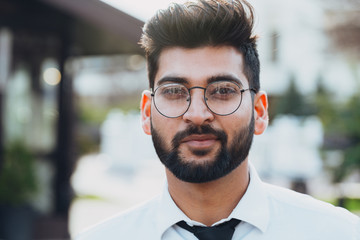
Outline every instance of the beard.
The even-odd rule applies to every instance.
[[[242,128],[237,131],[232,142],[228,145],[228,138],[225,132],[221,130],[217,130],[208,125],[195,126],[191,125],[185,130],[177,133],[172,140],[172,150],[165,150],[165,141],[151,123],[152,138],[155,150],[160,160],[168,170],[169,170],[179,179],[186,182],[197,183],[203,183],[215,180],[225,176],[239,166],[248,156],[252,143],[254,131],[254,117],[252,116],[249,125]],[[179,152],[179,146],[182,139],[193,134],[211,134],[217,137],[221,144],[221,146],[214,159],[198,163],[195,161],[189,161],[183,160],[183,158]],[[192,155],[204,156],[210,151],[203,150],[192,151]]]

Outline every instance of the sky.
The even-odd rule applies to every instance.
[[[145,21],[151,17],[158,9],[165,8],[172,2],[185,2],[185,0],[139,0],[135,1],[123,0],[99,0],[106,3],[127,13],[143,21]],[[138,6],[141,5],[141,7]]]
[[[143,21],[145,21],[149,19],[158,9],[166,8],[170,3],[175,2],[180,3],[188,1],[186,0],[139,0],[135,1],[123,0],[99,0],[101,1],[108,4],[113,7],[121,10]],[[256,5],[256,0],[250,0],[251,4]]]

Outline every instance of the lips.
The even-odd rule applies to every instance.
[[[189,136],[188,136],[184,138],[183,139],[181,142],[196,141],[202,141],[213,140],[217,140],[217,137],[211,134],[202,134],[200,135],[194,134]]]
[[[191,135],[186,137],[182,139],[181,143],[188,145],[193,148],[208,148],[212,146],[218,139],[216,136],[209,134],[203,134],[199,135]]]

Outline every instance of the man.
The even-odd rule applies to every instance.
[[[266,93],[260,90],[259,77],[259,62],[256,47],[256,38],[252,35],[253,23],[253,11],[251,5],[244,0],[200,0],[183,4],[173,4],[168,9],[160,11],[144,26],[141,43],[146,52],[148,64],[148,74],[151,91],[143,91],[141,103],[142,126],[145,133],[152,136],[154,146],[160,160],[165,166],[167,183],[162,194],[141,206],[121,214],[99,225],[82,235],[78,239],[139,239],[144,240],[177,239],[220,239],[282,239],[303,240],[334,239],[360,240],[360,222],[359,218],[345,210],[319,201],[307,196],[261,182],[255,170],[248,160],[248,155],[254,134],[262,134],[268,125],[268,105]]]

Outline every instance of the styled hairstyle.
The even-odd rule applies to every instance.
[[[175,47],[194,48],[208,46],[231,46],[236,48],[243,56],[245,62],[243,72],[248,79],[250,88],[254,88],[256,92],[260,89],[259,75],[260,69],[260,64],[256,47],[256,36],[252,35],[254,20],[254,14],[253,7],[245,0],[198,0],[194,2],[187,2],[182,4],[173,3],[166,9],[158,11],[143,27],[143,32],[140,43],[146,54],[148,71],[148,75],[150,88],[154,88],[154,82],[155,76],[158,70],[158,62],[161,51],[166,48]]]

